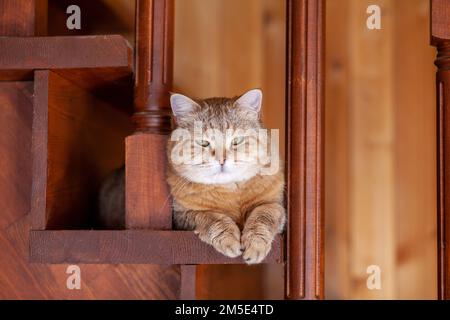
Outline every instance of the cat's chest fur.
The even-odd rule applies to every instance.
[[[271,202],[280,202],[282,198],[284,184],[281,174],[268,176],[258,175],[247,181],[238,183],[234,183],[223,185],[209,185],[186,182],[183,178],[176,176],[172,176],[168,180],[172,187],[172,194],[174,202],[174,208],[175,212],[188,210],[205,211],[215,211],[223,213],[233,218],[236,222],[241,223],[247,214],[256,206],[262,203]],[[182,187],[177,188],[177,185]]]

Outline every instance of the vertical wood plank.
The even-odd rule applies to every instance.
[[[33,180],[31,194],[31,228],[34,230],[44,230],[47,222],[46,200],[47,188],[47,175],[43,175],[42,172],[47,172],[48,144],[48,102],[49,80],[49,70],[39,70],[35,72],[34,79],[33,123],[32,130],[32,157],[33,155],[32,170]]]
[[[287,98],[288,135],[287,158],[288,163],[287,184],[288,219],[287,236],[286,290],[286,299],[322,299],[324,290],[323,267],[323,124],[324,117],[323,108],[324,29],[324,18],[325,2],[318,0],[290,0],[288,4],[288,75]]]
[[[435,68],[432,63],[436,52],[429,44],[429,29],[430,15],[429,0],[394,0],[393,44],[394,48],[393,99],[395,138],[393,152],[395,158],[394,167],[395,251],[396,260],[395,273],[396,299],[435,299],[437,295],[437,285],[435,276],[437,268],[436,237],[437,230],[436,211],[436,112],[431,106],[435,100]]]
[[[350,261],[350,246],[349,221],[351,213],[349,209],[350,196],[349,189],[350,178],[349,151],[349,142],[351,126],[349,119],[349,108],[351,88],[349,88],[349,76],[351,64],[349,44],[352,34],[349,30],[350,5],[348,0],[328,0],[326,4],[326,55],[325,142],[325,205],[326,219],[325,226],[326,230],[325,263],[325,276],[326,280],[325,295],[326,299],[345,299],[349,297],[352,284],[349,267]]]
[[[180,265],[181,274],[181,278],[179,298],[181,300],[196,300],[196,271],[197,267],[194,265]]]
[[[374,31],[367,29],[365,11],[372,1],[366,0],[352,0],[350,4],[351,14],[349,27],[352,32],[350,47],[350,59],[352,63],[350,71],[350,87],[352,91],[349,107],[351,128],[350,137],[350,213],[350,239],[352,247],[350,254],[350,270],[354,283],[351,298],[370,299],[393,299],[395,294],[394,205],[393,186],[394,180],[393,134],[394,130],[393,97],[393,48],[392,34],[393,15],[383,14],[382,29]],[[382,290],[369,290],[366,284],[367,276],[366,269],[372,265],[380,267],[383,277]],[[393,2],[389,0],[378,1],[382,12],[393,12]]]

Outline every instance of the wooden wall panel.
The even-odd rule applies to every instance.
[[[402,299],[435,299],[437,295],[436,273],[437,267],[436,244],[436,180],[436,109],[434,104],[435,98],[435,68],[432,62],[436,56],[435,49],[430,46],[429,29],[430,22],[429,11],[429,1],[417,0],[401,0],[394,3],[395,16],[394,31],[395,43],[400,44],[395,46],[394,61],[394,94],[395,136],[394,148],[395,164],[395,208],[396,292],[395,297]]]
[[[349,1],[327,1],[326,16],[326,70],[325,101],[325,240],[325,264],[326,298],[339,298],[348,297],[351,286],[349,264],[350,239],[349,234],[349,219],[350,215],[349,206],[350,195],[349,190],[350,167],[349,162],[349,148],[350,122],[348,118],[349,112],[349,93],[348,86],[350,57],[348,23],[350,12]],[[335,15],[338,10],[341,14]]]
[[[373,2],[362,0],[328,0],[327,35],[326,166],[326,204],[327,242],[326,270],[327,298],[389,299],[406,298],[436,298],[436,285],[435,150],[433,51],[428,44],[429,20],[429,4],[427,0],[386,0],[377,2],[382,12],[382,30],[367,30],[366,25],[366,8]],[[366,268],[370,265],[381,266],[382,290],[368,290]],[[337,16],[338,7],[343,13]]]

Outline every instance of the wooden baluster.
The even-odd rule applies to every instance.
[[[438,237],[437,241],[438,247],[438,299],[450,299],[450,270],[449,257],[450,249],[448,245],[448,240],[450,236],[450,126],[450,18],[450,2],[447,0],[431,0],[431,40],[433,45],[437,47],[437,58],[435,63],[438,68],[436,77],[437,93],[437,122],[438,148],[437,152],[438,184]]]
[[[171,229],[172,216],[168,189],[165,179],[167,135],[171,128],[171,114],[169,102],[169,91],[172,85],[173,43],[173,0],[137,0],[137,13],[135,81],[135,112],[132,118],[136,128],[135,134],[126,138],[126,228],[131,229],[141,228],[148,229]]]
[[[171,127],[170,92],[172,85],[173,51],[173,14],[174,4],[173,0],[138,0],[137,4],[136,39],[135,87],[135,112],[132,118],[137,132],[126,139],[126,229],[148,229],[169,230],[172,226],[171,200],[166,180],[166,146]],[[196,266],[180,266],[180,282],[179,299],[195,299]]]
[[[323,274],[324,270],[323,259],[323,139],[323,82],[324,0],[288,0],[288,73],[287,90],[288,146],[287,150],[288,172],[287,176],[288,188],[288,217],[287,240],[286,285],[286,299],[322,299],[324,290]]]

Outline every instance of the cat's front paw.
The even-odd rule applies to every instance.
[[[263,261],[269,252],[271,248],[273,237],[269,236],[270,235],[264,236],[255,233],[251,231],[246,232],[244,229],[241,239],[242,249],[244,250],[243,257],[244,261],[248,264],[257,264]]]
[[[233,258],[240,256],[242,254],[241,250],[240,231],[237,225],[232,220],[224,219],[216,222],[207,229],[202,229],[194,231],[196,232],[201,240],[211,245],[219,252],[226,256]]]

